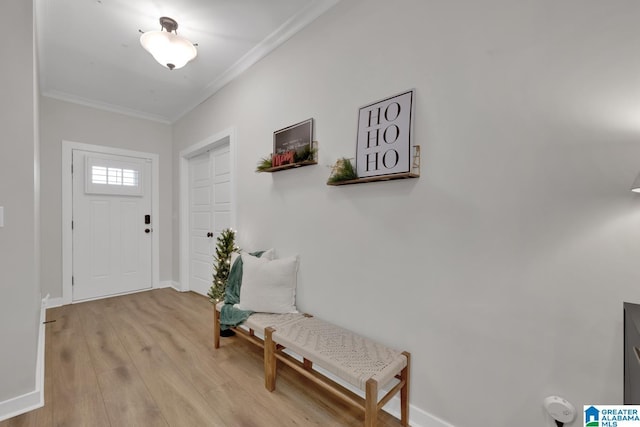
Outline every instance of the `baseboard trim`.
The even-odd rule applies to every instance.
[[[39,408],[44,406],[44,392],[45,356],[44,352],[45,348],[45,331],[46,309],[50,303],[48,294],[42,301],[40,316],[40,322],[37,353],[35,387],[34,391],[29,392],[20,396],[0,402],[0,422],[5,420]]]
[[[454,426],[419,408],[413,405],[410,405],[410,425],[416,427],[454,427]],[[385,410],[400,420],[400,399],[396,397],[385,406]]]
[[[63,298],[61,297],[57,297],[59,298],[48,298],[48,300],[46,303],[46,307],[44,308],[52,308],[59,307],[63,305],[64,305]]]
[[[180,292],[186,292],[188,291],[182,289],[180,283],[179,283],[175,281],[161,281],[159,285],[160,288],[172,288],[177,291]]]
[[[40,391],[36,390],[0,403],[0,422],[39,408],[44,405]]]
[[[410,404],[409,424],[414,427],[454,427],[454,426],[419,408]],[[401,416],[401,402],[399,396],[395,396],[381,409],[399,419]],[[329,372],[314,366],[315,369],[339,384],[364,398],[364,394],[358,389]]]
[[[133,293],[149,291],[149,290],[163,288],[172,288],[179,292],[184,292],[180,287],[179,283],[174,281],[160,281],[158,287],[154,288],[144,289],[127,293],[105,296],[96,298],[73,302],[71,303],[78,303],[90,301],[96,299],[100,299],[130,294]],[[59,307],[65,305],[63,297],[59,297],[55,298],[46,298],[46,303],[45,308],[52,308]]]

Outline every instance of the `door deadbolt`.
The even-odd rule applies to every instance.
[[[147,234],[151,232],[153,230],[149,228],[147,228],[143,231],[145,231],[146,234],[147,232]]]

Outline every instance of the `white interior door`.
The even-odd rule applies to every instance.
[[[189,159],[189,186],[190,246],[190,260],[189,289],[203,295],[207,294],[211,286],[214,272],[214,259],[216,240],[222,230],[230,227],[231,213],[231,183],[229,146],[225,145]]]
[[[72,154],[73,170],[73,300],[78,301],[137,291],[152,287],[152,238],[151,185],[151,159],[102,154],[74,149]]]

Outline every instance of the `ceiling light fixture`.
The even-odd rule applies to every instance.
[[[194,44],[187,39],[177,34],[178,23],[174,19],[167,17],[161,17],[159,20],[161,27],[161,31],[154,31],[144,32],[140,38],[140,43],[154,58],[160,64],[171,70],[181,68],[197,56],[197,51]]]

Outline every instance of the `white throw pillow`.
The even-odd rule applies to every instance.
[[[298,256],[280,259],[270,260],[242,254],[243,266],[242,284],[240,291],[240,302],[238,308],[257,312],[276,313],[296,313],[295,300],[297,278]]]
[[[268,260],[272,260],[275,259],[275,251],[274,247],[264,251],[260,257]],[[233,267],[234,264],[236,259],[242,254],[243,255],[251,255],[251,253],[243,251],[242,250],[241,254],[237,252],[232,252],[230,260],[230,265]]]
[[[261,258],[269,260],[273,260],[276,259],[275,253],[275,249],[274,248],[270,248],[270,249],[264,251],[260,257]]]

